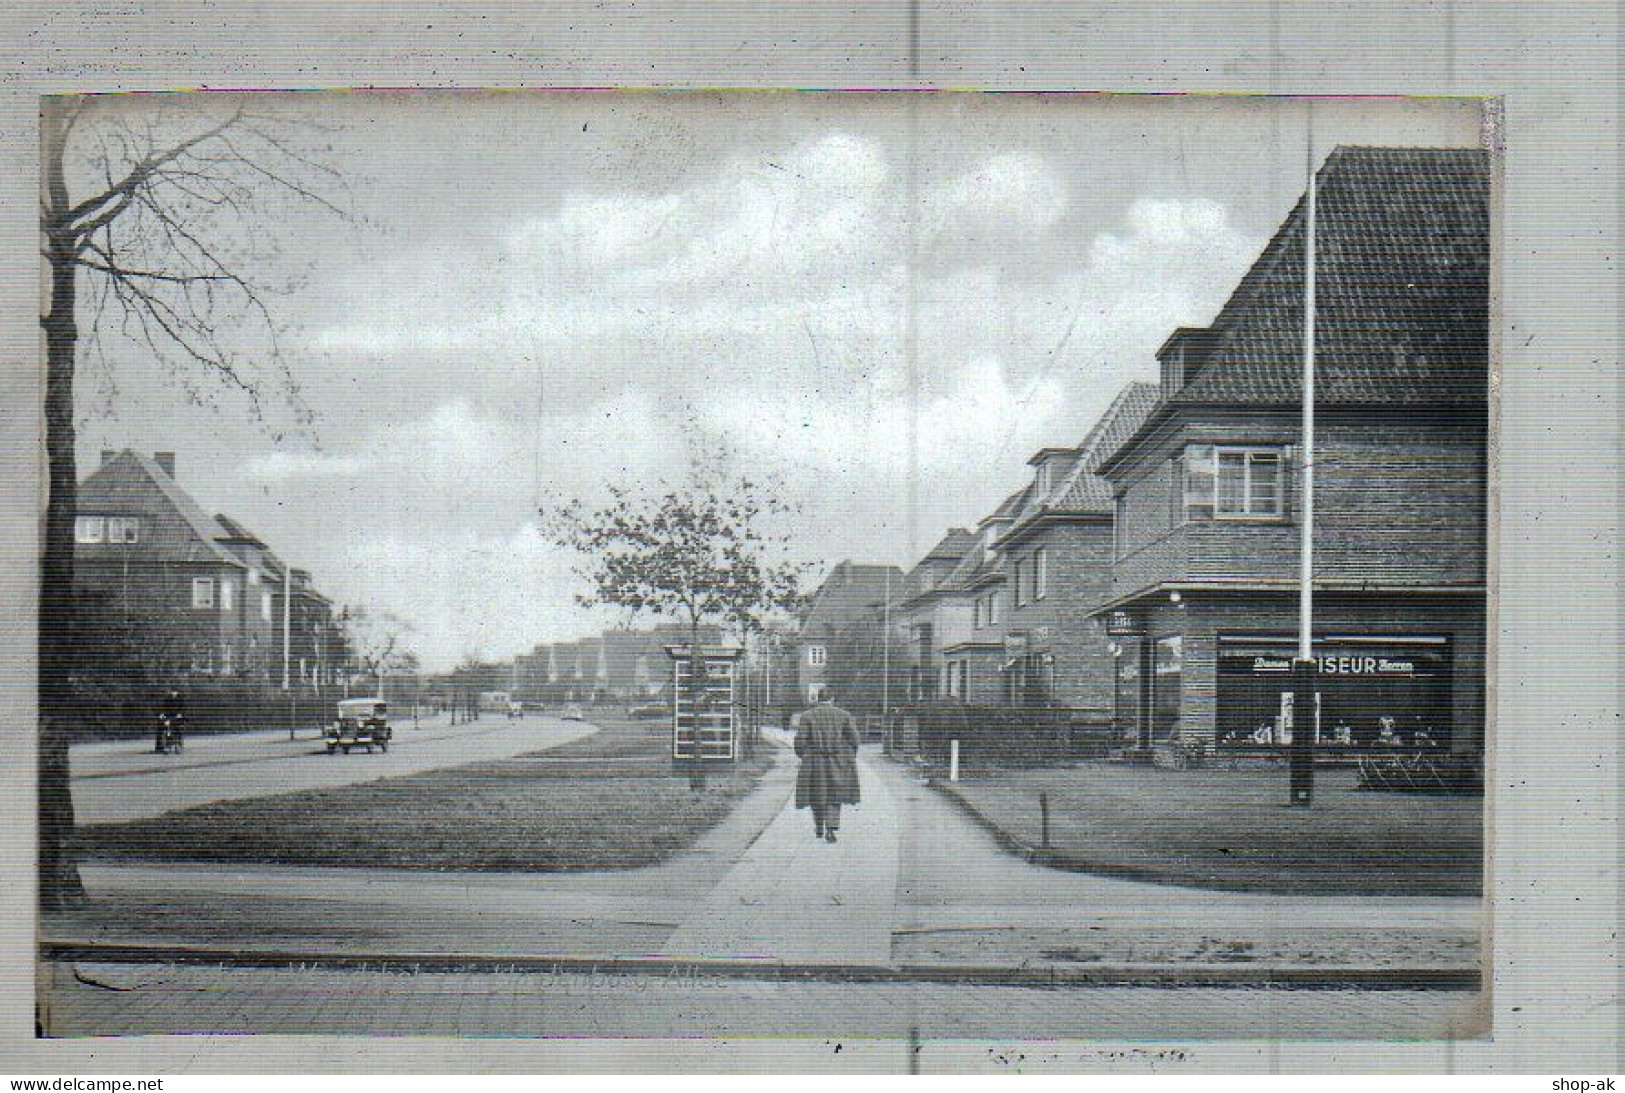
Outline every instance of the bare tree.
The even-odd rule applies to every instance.
[[[74,823],[69,784],[68,748],[73,718],[70,683],[74,657],[75,381],[80,352],[114,334],[150,353],[196,401],[210,401],[214,390],[236,391],[260,417],[268,395],[279,389],[301,418],[308,421],[294,376],[283,360],[268,298],[295,286],[297,272],[276,283],[273,225],[283,202],[345,215],[333,196],[344,192],[337,170],[323,162],[319,128],[252,108],[253,98],[183,97],[155,108],[95,97],[47,98],[42,108],[41,248],[49,273],[49,299],[41,319],[47,350],[45,414],[49,493],[45,517],[39,624],[39,805],[40,903],[48,908],[82,899],[82,888],[67,846]]]
[[[343,612],[341,624],[348,639],[348,644],[355,662],[366,673],[381,681],[385,673],[415,673],[418,666],[418,657],[408,646],[411,625],[393,613],[354,607]]]

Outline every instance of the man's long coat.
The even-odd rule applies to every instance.
[[[833,705],[819,705],[799,715],[794,747],[801,760],[797,779],[796,802],[797,808],[818,807],[833,803],[856,804],[859,800],[859,787],[855,760],[859,740],[854,720],[847,712]]]

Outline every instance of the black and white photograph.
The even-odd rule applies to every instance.
[[[884,1038],[908,1050],[959,1038],[1451,1041],[1489,1036],[1485,884],[1495,366],[1491,328],[1500,113],[1487,98],[603,91],[65,94],[40,100],[43,423],[50,484],[40,585],[38,1035],[54,1038],[201,1035]]]

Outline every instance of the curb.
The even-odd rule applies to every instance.
[[[1078,872],[1200,891],[1292,896],[1321,895],[1325,893],[1273,886],[1239,886],[1222,884],[1199,876],[1179,874],[1143,866],[1090,859],[1064,850],[1036,846],[1014,835],[946,785],[942,778],[934,775],[926,777],[926,785],[955,806],[970,819],[988,832],[1002,849],[1030,863],[1061,871]],[[1452,892],[1376,892],[1364,893],[1376,897],[1405,896],[1425,899],[1460,898],[1482,899],[1481,893],[1470,896]]]
[[[225,967],[441,973],[639,975],[683,979],[712,978],[869,983],[949,983],[1037,988],[1103,986],[1476,991],[1482,988],[1481,972],[1468,968],[1380,968],[1353,966],[1188,964],[1040,965],[1005,967],[962,965],[834,965],[757,960],[608,955],[499,955],[483,953],[336,952],[233,948],[199,945],[107,943],[48,938],[40,943],[40,957],[45,960],[143,964],[210,964]]]

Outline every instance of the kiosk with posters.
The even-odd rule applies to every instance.
[[[665,647],[673,661],[672,757],[674,773],[692,774],[711,767],[733,763],[737,753],[738,714],[735,702],[735,675],[743,649],[726,646],[701,646],[699,658],[691,656],[689,645]]]

